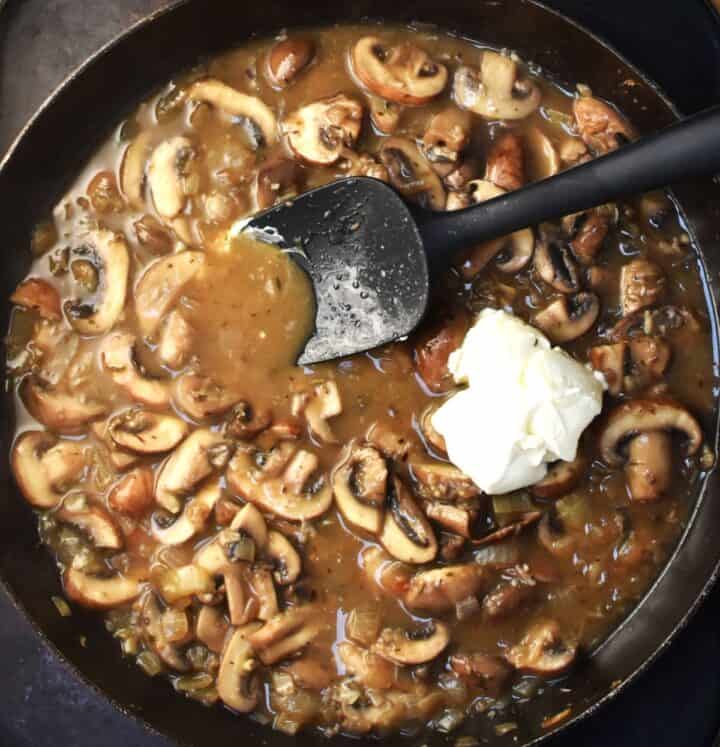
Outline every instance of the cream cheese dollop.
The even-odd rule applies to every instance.
[[[548,463],[557,460],[573,461],[582,432],[601,411],[603,394],[606,385],[603,377],[577,361],[560,348],[553,347],[542,333],[513,315],[501,310],[484,309],[478,316],[459,349],[450,355],[448,366],[456,382],[468,386],[449,398],[433,415],[432,424],[445,440],[449,459],[464,472],[486,493],[502,494],[534,484],[545,476]]]

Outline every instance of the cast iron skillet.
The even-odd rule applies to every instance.
[[[241,3],[236,0],[185,0],[148,18],[96,54],[50,98],[0,164],[0,200],[3,235],[3,272],[0,278],[0,299],[6,299],[29,267],[28,242],[34,225],[47,216],[84,161],[125,115],[147,94],[196,60],[242,42],[251,34],[264,35],[283,27],[374,19],[435,24],[468,37],[516,50],[561,84],[588,83],[597,94],[617,102],[643,132],[672,122],[677,113],[656,87],[596,37],[558,14],[526,0],[413,0],[398,8],[384,0],[314,0]],[[237,740],[274,746],[317,744],[323,740],[311,734],[292,739],[218,707],[208,709],[176,694],[164,679],[149,679],[131,662],[121,659],[116,642],[105,632],[99,616],[76,609],[70,619],[59,616],[50,598],[62,592],[51,556],[38,547],[35,517],[12,483],[7,458],[13,430],[13,415],[6,397],[0,401],[0,475],[6,488],[0,495],[0,580],[46,642],[65,658],[90,685],[107,696],[122,711],[142,719],[148,727],[186,745],[236,746]],[[669,563],[641,603],[615,632],[559,686],[548,686],[538,698],[501,718],[518,722],[519,729],[499,739],[486,721],[469,722],[447,740],[468,733],[500,744],[533,745],[555,731],[541,728],[543,718],[571,706],[572,714],[556,731],[590,714],[648,666],[686,622],[720,572],[720,545],[713,536],[720,523],[720,477],[713,471],[704,484],[687,529]],[[706,253],[699,262],[707,284],[708,309],[717,347],[717,277],[720,266],[720,183],[710,182],[679,187],[676,192],[686,214],[688,229]],[[717,417],[703,424],[709,441],[717,449]],[[9,305],[0,301],[0,328],[7,329]],[[436,746],[447,738],[437,734],[413,738]],[[391,745],[409,744],[397,735],[385,741]],[[354,744],[358,741],[338,738],[332,744]]]

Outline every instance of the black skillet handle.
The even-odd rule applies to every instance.
[[[438,213],[418,209],[414,211],[431,265],[447,264],[456,250],[530,226],[600,205],[630,195],[691,179],[720,173],[720,106],[715,106],[657,133],[625,146],[610,154],[573,168],[524,188],[459,211]]]

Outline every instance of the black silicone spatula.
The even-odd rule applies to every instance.
[[[720,105],[611,153],[527,187],[457,212],[433,212],[408,204],[388,185],[370,178],[347,178],[314,190],[255,216],[246,227],[258,235],[296,251],[293,255],[313,280],[317,303],[316,329],[297,362],[309,364],[361,352],[408,335],[421,321],[427,308],[429,276],[449,263],[457,250],[524,228],[627,196],[686,180],[720,172]]]

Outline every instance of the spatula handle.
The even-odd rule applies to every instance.
[[[657,133],[625,146],[608,155],[600,157],[524,188],[459,211],[439,213],[418,209],[415,214],[431,265],[447,264],[456,250],[533,225],[597,206],[620,198],[699,177],[720,173],[720,106],[715,106]]]

